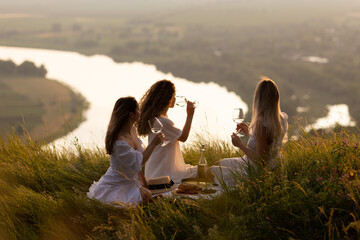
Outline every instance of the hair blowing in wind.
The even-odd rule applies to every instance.
[[[145,94],[140,101],[140,110],[141,114],[140,119],[138,123],[137,129],[140,136],[145,136],[149,133],[150,129],[148,124],[148,120],[153,117],[158,117],[166,111],[175,92],[175,85],[170,81],[165,79],[157,82],[153,84],[150,88]]]

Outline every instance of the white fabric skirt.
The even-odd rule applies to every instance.
[[[215,183],[220,185],[224,184],[229,187],[234,186],[237,184],[236,180],[236,176],[248,176],[248,174],[247,170],[249,167],[249,165],[256,168],[255,164],[249,159],[245,156],[244,157],[238,158],[226,158],[219,161],[219,165],[217,166],[212,166],[211,169],[212,172],[215,176],[215,180],[214,178]]]
[[[140,189],[140,184],[138,180],[134,180],[130,179],[128,181],[120,182],[116,182],[118,183],[108,181],[108,176],[104,175],[99,181],[93,183],[89,189],[87,196],[105,203],[115,203],[132,204],[136,204],[142,201]]]

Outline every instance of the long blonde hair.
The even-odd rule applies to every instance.
[[[137,128],[139,136],[145,136],[149,134],[150,128],[148,124],[148,120],[153,117],[157,117],[161,115],[165,110],[165,109],[169,107],[171,100],[176,91],[175,86],[171,81],[165,79],[155,82],[149,89],[140,100],[140,111],[141,113],[140,118],[137,124]]]
[[[253,100],[253,110],[251,123],[250,128],[255,135],[259,135],[265,128],[265,134],[267,138],[268,143],[271,144],[281,135],[282,130],[281,121],[280,98],[280,94],[277,86],[274,81],[269,78],[265,77],[261,77],[261,80],[258,84],[256,88]]]

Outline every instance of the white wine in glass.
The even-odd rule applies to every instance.
[[[155,134],[157,134],[161,132],[163,126],[159,120],[155,117],[154,117],[149,120],[148,121],[151,131]]]
[[[151,130],[154,134],[156,134],[160,133],[163,127],[162,123],[160,121],[157,117],[152,117],[152,118],[148,120],[149,125]],[[167,141],[165,139],[161,145],[161,146],[165,146],[171,141]]]
[[[192,101],[188,99],[184,96],[176,96],[176,100],[175,104],[178,106],[183,107],[187,105],[187,101],[191,101],[194,105],[194,109],[195,108],[199,105],[199,101],[197,100]]]
[[[175,104],[178,106],[182,107],[186,106],[186,98],[183,96],[176,96],[176,100]]]
[[[238,124],[238,123],[242,123],[244,120],[244,113],[242,108],[235,108],[233,111],[233,121]],[[240,137],[243,137],[244,135],[238,132],[235,133]]]

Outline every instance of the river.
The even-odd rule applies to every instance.
[[[87,56],[73,52],[52,50],[9,47],[0,47],[0,60],[11,60],[18,64],[26,60],[34,62],[38,66],[43,64],[48,71],[47,78],[56,80],[70,86],[73,90],[82,94],[91,105],[85,113],[86,120],[80,124],[78,128],[64,137],[55,141],[55,146],[71,146],[75,140],[85,147],[103,147],[106,129],[114,103],[119,97],[132,96],[139,100],[148,88],[155,82],[162,79],[169,79],[176,85],[177,95],[183,95],[191,99],[197,99],[200,103],[196,109],[189,141],[195,140],[195,134],[227,140],[235,127],[232,117],[233,108],[242,107],[247,113],[248,107],[239,96],[225,88],[215,83],[196,83],[174,76],[170,73],[164,73],[157,70],[155,66],[139,62],[129,63],[116,63],[111,58],[101,55]],[[176,107],[168,111],[169,118],[173,120],[177,127],[182,128],[186,118],[186,107]]]
[[[91,105],[85,113],[85,120],[72,132],[54,142],[54,146],[61,147],[74,146],[74,140],[84,147],[104,147],[104,140],[107,126],[114,103],[119,97],[132,96],[139,100],[148,88],[155,82],[162,79],[169,79],[176,85],[177,95],[183,95],[190,99],[196,99],[200,102],[195,112],[192,128],[188,142],[194,141],[197,134],[210,139],[230,140],[230,136],[235,127],[232,117],[233,108],[242,107],[247,114],[249,105],[242,101],[241,97],[226,88],[215,83],[195,83],[182,78],[175,77],[170,73],[164,73],[157,70],[155,66],[139,62],[129,63],[116,63],[111,58],[101,55],[87,56],[74,52],[40,49],[36,49],[0,46],[0,60],[11,60],[18,64],[26,60],[34,62],[38,66],[43,64],[48,71],[47,78],[53,79],[70,86],[73,90],[82,94]],[[305,128],[306,130],[331,127],[337,123],[344,126],[354,126],[355,122],[351,120],[349,113],[348,106],[344,104],[327,106],[328,115],[319,119],[313,124]],[[177,127],[182,128],[186,117],[186,108],[176,107],[169,110],[168,115],[174,122]]]

